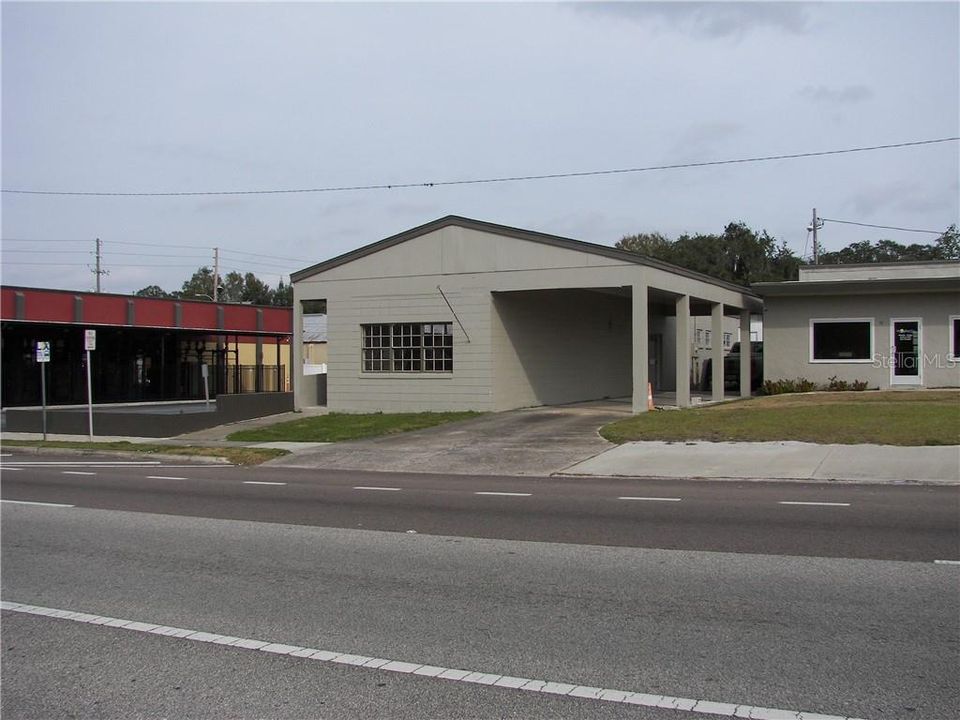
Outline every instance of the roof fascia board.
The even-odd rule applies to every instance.
[[[752,286],[761,297],[786,296],[798,296],[875,294],[889,292],[929,292],[960,291],[960,278],[941,278],[884,279],[862,280],[812,281],[805,282],[795,281],[771,283],[758,283]]]

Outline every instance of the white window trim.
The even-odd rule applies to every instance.
[[[955,334],[954,323],[956,320],[960,320],[960,315],[950,315],[948,321],[948,338],[947,357],[948,361],[960,362],[960,356],[953,355],[953,347],[954,349],[956,339]]]
[[[809,322],[808,343],[808,362],[812,364],[869,364],[874,362],[875,348],[875,317],[853,317],[851,318],[811,318]],[[814,359],[814,325],[818,323],[850,323],[852,322],[868,322],[870,327],[870,342],[869,357],[862,359]]]

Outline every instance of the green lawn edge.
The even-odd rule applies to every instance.
[[[874,444],[908,446],[960,445],[960,391],[938,390],[934,391],[880,391],[857,393],[812,393],[759,397],[706,406],[644,413],[603,426],[599,434],[614,444],[635,441],[702,441],[725,442],[795,441],[828,444]]]
[[[456,412],[384,413],[351,414],[347,413],[333,413],[311,416],[267,426],[242,430],[229,434],[227,440],[245,442],[338,442],[362,439],[417,430],[479,417],[482,413],[471,411]]]
[[[96,452],[119,452],[126,453],[171,455],[189,457],[203,457],[222,458],[235,465],[255,465],[287,455],[289,451],[273,448],[257,448],[167,445],[160,443],[133,443],[125,441],[101,442],[25,440],[2,440],[2,446],[25,447],[41,449],[49,448]]]

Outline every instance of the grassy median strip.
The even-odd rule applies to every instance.
[[[152,454],[177,455],[192,457],[219,457],[237,465],[256,465],[289,453],[285,450],[266,448],[220,447],[188,446],[126,442],[40,441],[4,440],[2,445],[7,446],[42,448],[60,448],[91,452],[104,451],[113,452],[120,451],[147,455]]]
[[[427,428],[446,423],[477,417],[478,412],[424,412],[388,414],[377,413],[363,414],[348,414],[334,413],[309,417],[258,428],[238,431],[228,436],[228,440],[247,442],[334,442],[354,440]]]
[[[613,443],[648,440],[661,441],[800,441],[818,443],[856,444],[863,443],[911,446],[960,444],[960,390],[904,391],[826,392],[772,396],[681,410],[645,413],[604,426],[599,433]]]

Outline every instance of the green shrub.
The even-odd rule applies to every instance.
[[[819,390],[828,391],[862,391],[868,388],[868,382],[863,380],[846,381],[834,376],[829,379],[827,384],[819,386],[814,382],[805,378],[770,380],[765,381],[762,387],[763,395],[775,395],[789,393],[805,393]]]

